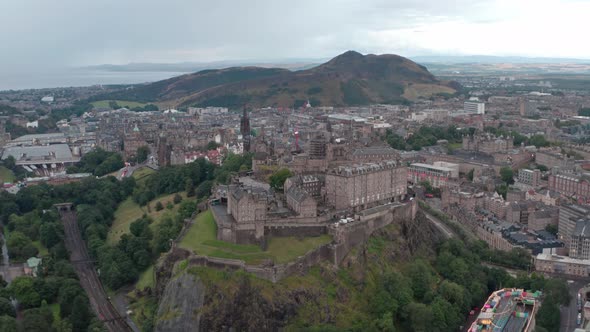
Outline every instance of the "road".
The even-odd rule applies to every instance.
[[[437,218],[431,215],[422,209],[421,210],[429,221],[434,224],[445,237],[447,239],[451,238],[455,236],[454,232],[449,229],[446,225]]]
[[[568,286],[570,295],[572,300],[570,302],[568,306],[562,306],[560,309],[561,316],[560,328],[560,332],[572,332],[578,327],[576,323],[577,316],[578,312],[577,307],[577,295],[580,289],[586,285],[590,280],[590,279],[587,278],[583,279],[575,279],[568,281]]]
[[[86,249],[86,245],[81,236],[77,221],[76,213],[73,211],[64,211],[60,210],[61,219],[64,224],[65,238],[66,247],[70,253],[70,259],[80,280],[80,284],[87,293],[91,306],[99,319],[102,321],[107,329],[112,332],[133,331],[122,316],[117,311],[109,300]]]

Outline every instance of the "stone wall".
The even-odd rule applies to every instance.
[[[317,236],[328,233],[333,236],[333,242],[319,247],[306,253],[290,263],[264,266],[257,266],[247,265],[244,261],[240,260],[191,255],[189,259],[189,266],[205,266],[214,268],[235,270],[242,269],[255,275],[260,278],[275,282],[291,275],[305,273],[313,266],[318,264],[322,261],[327,261],[335,265],[339,265],[353,247],[364,244],[374,231],[403,220],[415,220],[417,209],[416,200],[405,204],[393,203],[377,207],[363,211],[355,216],[355,221],[344,225],[328,224],[306,224],[283,222],[276,222],[264,224],[264,236]],[[238,225],[243,229],[233,229],[231,234],[222,235],[222,237],[232,238],[236,243],[251,243],[252,238],[255,234],[255,230]],[[218,231],[218,239],[221,232]]]

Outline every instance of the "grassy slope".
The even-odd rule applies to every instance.
[[[3,183],[10,183],[14,182],[15,178],[14,173],[10,170],[7,168],[3,166],[0,166],[0,184]]]
[[[39,251],[38,256],[40,257],[44,257],[49,255],[48,249],[42,244],[41,245],[40,241],[33,241],[32,243],[38,250]]]
[[[156,171],[148,167],[141,167],[134,171],[132,176],[134,177],[138,184],[142,185],[146,180],[148,176],[156,172]]]
[[[138,107],[142,107],[146,105],[145,103],[136,102],[132,101],[118,100],[113,100],[121,107],[131,108]],[[103,100],[99,101],[96,101],[91,103],[94,107],[103,108],[110,108],[109,103],[112,100]]]
[[[136,284],[135,288],[141,290],[145,289],[145,288],[149,287],[153,289],[155,285],[154,265],[153,267],[153,265],[149,266],[146,270],[142,272],[137,283]]]
[[[199,254],[223,258],[240,259],[245,261],[250,264],[256,264],[261,262],[266,259],[271,259],[277,263],[283,263],[291,261],[318,246],[332,241],[330,235],[300,239],[293,237],[275,237],[271,238],[266,251],[255,245],[239,245],[221,241],[216,239],[216,225],[211,212],[207,211],[198,216],[194,224],[180,243],[180,247],[192,250]]]
[[[407,86],[404,90],[403,97],[410,100],[416,100],[420,97],[429,97],[436,94],[441,93],[445,93],[452,94],[456,92],[456,90],[446,86],[434,84],[412,84],[414,85]]]
[[[115,212],[115,219],[111,227],[107,236],[107,244],[115,244],[123,234],[129,233],[129,228],[131,223],[140,218],[145,214],[152,218],[155,221],[149,226],[153,228],[156,225],[166,216],[174,216],[179,206],[179,204],[174,205],[173,209],[170,210],[166,208],[160,211],[156,211],[155,206],[158,201],[162,203],[165,208],[168,202],[172,202],[174,197],[177,194],[170,194],[155,199],[149,202],[151,212],[148,212],[147,207],[141,207],[130,197],[121,203]],[[183,199],[186,199],[186,193],[181,192],[180,194]]]

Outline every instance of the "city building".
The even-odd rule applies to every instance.
[[[481,114],[485,114],[485,103],[476,101],[465,101],[464,104],[464,112],[469,113]]]
[[[474,151],[489,154],[501,152],[506,152],[510,150],[514,149],[513,141],[513,137],[507,137],[505,138],[501,136],[499,137],[489,134],[483,135],[477,135],[471,136],[467,135],[463,137],[462,142],[462,149],[468,151]]]
[[[81,160],[79,153],[75,155],[67,144],[52,144],[54,145],[32,146],[13,146],[5,148],[0,159],[4,160],[10,156],[14,157],[17,166],[21,166],[28,172],[41,176],[50,176],[59,173],[63,173],[67,167],[72,165]]]
[[[590,219],[581,219],[576,222],[575,228],[572,234],[570,239],[569,250],[569,257],[579,259],[583,259],[587,260],[590,259]]]
[[[590,276],[590,260],[570,258],[570,257],[545,253],[541,253],[534,257],[534,262],[535,270],[539,272],[544,272],[548,273],[561,274],[579,277],[586,277]]]
[[[295,212],[299,215],[303,217],[315,217],[317,214],[317,203],[313,197],[305,190],[295,185],[293,185],[285,192],[286,200],[288,206]]]
[[[229,189],[227,209],[227,213],[233,217],[237,223],[246,223],[259,221],[261,222],[265,220],[267,215],[267,206],[269,202],[269,198],[270,194],[264,189],[256,187],[249,187],[237,185],[231,185]]]
[[[517,176],[518,183],[519,182],[533,187],[537,187],[541,178],[541,173],[539,169],[532,170],[528,169],[519,169]]]
[[[436,166],[428,164],[418,163],[412,163],[408,168],[408,174],[407,181],[412,184],[418,184],[424,181],[429,182],[432,187],[437,188],[445,187],[451,177],[452,179],[454,174],[458,175],[458,171],[452,168]]]
[[[590,215],[590,207],[573,204],[567,204],[559,207],[559,213],[558,232],[559,240],[565,243],[565,248],[569,248],[571,241],[571,236],[573,235],[577,221]]]
[[[407,192],[407,168],[397,160],[391,160],[378,163],[372,163],[349,166],[340,166],[329,170],[326,176],[326,195],[327,203],[332,207],[338,210],[353,208],[355,209],[364,208],[390,201],[401,199]]]
[[[582,204],[590,203],[590,182],[587,176],[583,175],[565,174],[550,174],[548,180],[548,188],[553,191],[559,192],[560,194],[573,199]]]

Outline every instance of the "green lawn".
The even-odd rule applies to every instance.
[[[129,232],[129,228],[131,223],[136,220],[142,217],[145,212],[142,209],[139,205],[135,203],[131,197],[129,197],[119,205],[114,215],[115,219],[111,227],[107,236],[107,243],[112,244],[116,243],[122,235]]]
[[[3,166],[0,166],[0,184],[3,183],[10,183],[14,182],[15,178],[14,173],[9,169]]]
[[[165,216],[173,217],[178,209],[180,204],[175,204],[172,210],[166,208],[160,211],[156,211],[155,206],[159,200],[165,208],[166,206],[168,202],[172,202],[174,197],[177,194],[169,194],[157,198],[149,202],[151,212],[148,212],[147,206],[141,207],[130,197],[128,198],[120,204],[115,212],[115,219],[107,235],[107,244],[113,244],[117,243],[121,236],[130,232],[129,228],[131,223],[140,218],[145,214],[146,214],[155,221],[149,226],[153,229]],[[183,199],[187,199],[185,191],[179,193]]]
[[[215,222],[211,211],[207,211],[198,215],[195,222],[180,243],[180,247],[186,249],[193,250],[198,254],[221,258],[240,259],[249,264],[258,264],[267,259],[271,259],[277,263],[284,263],[292,260],[304,254],[320,245],[331,242],[331,237],[328,235],[317,237],[311,237],[300,239],[293,237],[275,237],[271,238],[267,250],[263,251],[259,246],[253,245],[239,245],[217,240],[216,235],[217,231]]]
[[[462,147],[462,143],[450,143],[449,142],[448,147],[455,150],[457,149],[461,149]]]
[[[33,241],[32,244],[34,246],[38,249],[39,253],[38,255],[41,257],[44,257],[49,255],[48,249],[42,244],[41,245],[40,241]]]
[[[152,169],[148,167],[141,167],[133,172],[132,176],[136,181],[138,185],[143,185],[144,183],[151,174],[155,173],[156,172]]]
[[[142,290],[148,287],[152,288],[153,289],[155,285],[155,282],[154,267],[152,264],[151,266],[147,268],[144,272],[142,272],[137,283],[136,284],[135,288],[139,290]]]
[[[60,311],[61,311],[59,303],[52,303],[54,304],[50,304],[49,307],[53,315],[54,321],[54,322],[58,322],[61,320],[60,315]]]
[[[142,107],[146,105],[145,103],[141,103],[132,101],[117,100],[113,100],[121,107],[131,108],[138,107]],[[91,103],[94,107],[103,108],[110,108],[109,104],[111,100],[103,100],[99,101],[96,101]]]

